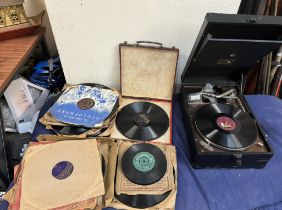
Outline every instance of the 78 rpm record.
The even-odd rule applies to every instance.
[[[94,140],[76,141],[63,141],[47,144],[36,145],[30,148],[25,156],[24,163],[24,168],[22,176],[22,189],[21,208],[26,209],[34,209],[35,206],[38,209],[52,209],[93,198],[102,195],[104,192],[102,171],[102,167],[100,161],[97,161],[100,157],[97,146],[97,142]],[[44,160],[44,164],[42,164],[42,160]],[[48,195],[48,199],[46,199],[46,195]]]
[[[122,166],[122,170],[125,176],[132,182],[136,184],[143,185],[149,185],[155,183],[161,179],[165,174],[167,169],[167,165],[166,158],[162,151],[156,146],[151,144],[142,143],[140,144],[136,144],[127,149],[123,155],[121,161]],[[160,203],[168,197],[171,192],[171,190],[160,195],[147,195],[143,194],[133,195],[120,194],[120,195],[115,194],[115,198],[124,204],[131,207],[140,209],[152,207]]]
[[[210,144],[221,149],[240,151],[249,148],[256,140],[258,132],[254,121],[249,115],[238,108],[234,106],[227,104],[209,104],[202,107],[196,112],[195,121],[196,126],[199,131]]]
[[[116,125],[119,132],[125,136],[130,139],[136,140],[149,141],[158,138],[164,134],[167,130],[169,126],[169,119],[166,113],[162,108],[155,104],[148,102],[136,102],[127,105],[121,109],[117,116],[116,121]]]
[[[83,126],[71,125],[71,124],[67,126],[58,126],[52,125],[52,128],[57,134],[62,135],[79,135],[88,131],[91,129]],[[100,84],[90,83],[85,83],[81,85],[85,85],[87,86],[110,90],[110,88],[106,86]],[[111,118],[116,111],[119,105],[119,99],[118,99],[115,104],[108,118]],[[104,132],[108,128],[103,128],[103,129],[99,131],[99,132],[91,136],[93,137],[97,136]],[[62,94],[61,92],[54,100],[54,102],[53,104],[57,101]]]
[[[119,200],[122,203],[133,208],[137,208],[142,209],[151,207],[155,206],[160,203],[168,197],[171,192],[171,190],[160,195],[145,195],[141,194],[137,195],[131,195],[121,194],[119,195],[115,194],[115,198]]]
[[[77,85],[66,90],[60,95],[49,111],[52,116],[57,119],[57,121],[72,125],[73,126],[79,126],[88,128],[92,128],[98,126],[111,115],[118,104],[119,96],[118,92],[107,88],[101,88],[100,86],[82,85]]]
[[[83,85],[93,87],[99,88],[101,89],[112,90],[112,89],[104,85],[93,83],[84,83],[80,85]],[[119,98],[118,98],[115,104],[113,109],[108,118],[111,118],[116,111],[119,105]],[[58,94],[55,98],[52,105],[54,105],[54,104],[59,98],[62,94],[64,92],[62,92]]]
[[[73,126],[64,126],[52,125],[53,130],[58,134],[61,135],[79,135],[89,130],[89,129],[83,127]]]
[[[73,126],[64,126],[52,125],[52,128],[57,134],[62,135],[79,135],[84,133],[90,130],[88,129],[83,127]],[[105,128],[103,128],[93,135],[91,135],[91,137],[95,137],[99,135],[108,129],[106,126]]]
[[[122,170],[127,179],[136,184],[143,185],[149,185],[157,182],[163,177],[166,172],[167,168],[167,161],[165,156],[163,152],[157,146],[150,144],[142,143],[140,144],[136,144],[127,149],[123,155],[121,161]]]
[[[105,159],[103,155],[101,155],[101,165],[103,177],[105,176],[106,170],[106,163]]]

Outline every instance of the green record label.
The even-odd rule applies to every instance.
[[[140,152],[136,154],[133,159],[133,164],[136,169],[141,172],[147,172],[151,170],[152,170],[155,165],[155,158],[151,153],[147,152]]]

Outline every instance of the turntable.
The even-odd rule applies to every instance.
[[[165,48],[160,43],[140,41],[133,45],[125,43],[120,44],[120,63],[121,85],[121,92],[123,99],[120,111],[117,115],[113,132],[110,136],[113,138],[158,142],[169,144],[171,143],[171,133],[172,97],[174,89],[174,84],[179,50],[175,48]]]
[[[267,54],[276,49],[282,44],[281,38],[282,30],[282,24],[274,17],[266,16],[244,15],[233,15],[208,13],[204,21],[182,75],[181,100],[185,124],[187,133],[192,165],[196,168],[222,167],[227,168],[263,168],[271,158],[273,154],[272,150],[268,143],[267,138],[263,133],[245,99],[243,93],[246,74],[250,68]]]

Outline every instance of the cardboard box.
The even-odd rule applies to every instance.
[[[55,209],[59,210],[74,209],[86,209],[90,208],[101,209],[102,201],[102,195],[104,195],[104,186],[100,162],[94,163],[100,156],[97,143],[95,139],[79,140],[60,141],[56,142],[55,141],[31,143],[20,166],[19,166],[14,179],[15,185],[9,190],[4,199],[10,202],[9,209]],[[57,152],[63,149],[68,148],[64,153]],[[43,197],[44,193],[49,195],[47,200]],[[61,165],[68,161],[68,167]],[[51,171],[51,173],[45,173],[44,170]],[[80,154],[86,154],[86,159]],[[73,152],[78,149],[79,152],[75,153]],[[54,192],[54,186],[56,186],[56,192]],[[51,184],[53,187],[49,188]],[[42,162],[43,158],[45,162]]]
[[[106,207],[112,207],[118,209],[122,209],[135,210],[140,208],[134,208],[126,205],[120,202],[114,195],[120,193],[130,195],[144,194],[151,195],[160,195],[164,193],[169,193],[167,197],[157,205],[145,209],[149,210],[162,209],[174,209],[176,200],[177,188],[177,164],[175,147],[174,146],[161,143],[152,143],[161,149],[164,153],[166,157],[167,163],[167,170],[163,178],[157,182],[153,184],[144,186],[145,185],[138,185],[133,183],[128,180],[124,181],[124,176],[120,167],[120,158],[123,154],[127,148],[136,144],[144,143],[145,142],[140,142],[117,139],[111,139],[112,143],[110,149],[110,158],[107,167],[107,171],[105,179],[105,191],[106,193],[104,197]],[[158,188],[158,182],[167,186],[162,188]]]
[[[123,175],[119,164],[120,164],[121,157],[126,150],[131,146],[135,144],[143,143],[145,142],[139,142],[119,139],[98,137],[97,139],[100,154],[104,159],[106,167],[107,168],[103,169],[103,159],[102,162],[102,171],[104,175],[105,194],[103,197],[103,206],[109,207],[113,207],[119,209],[136,209],[125,205],[119,201],[115,197],[115,192],[131,195],[135,195],[139,193],[153,195],[159,195],[168,192],[170,192],[168,196],[161,202],[155,206],[146,209],[150,210],[161,209],[167,210],[174,209],[175,204],[176,200],[177,188],[177,168],[176,151],[174,146],[161,143],[152,143],[158,147],[164,152],[167,162],[167,170],[165,174],[163,179],[149,186],[145,186],[134,184],[128,180],[125,180],[124,175]],[[42,135],[38,137],[38,141],[43,143],[69,140],[79,140],[76,138],[72,137],[49,135]],[[164,184],[167,186],[158,189],[158,184]],[[119,188],[117,191],[117,187]]]

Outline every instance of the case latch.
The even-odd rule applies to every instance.
[[[257,18],[253,17],[251,18],[247,18],[246,21],[248,23],[256,23],[257,22]]]
[[[240,154],[234,154],[232,159],[233,159],[234,162],[236,167],[241,167],[242,165],[242,156],[244,155]]]

